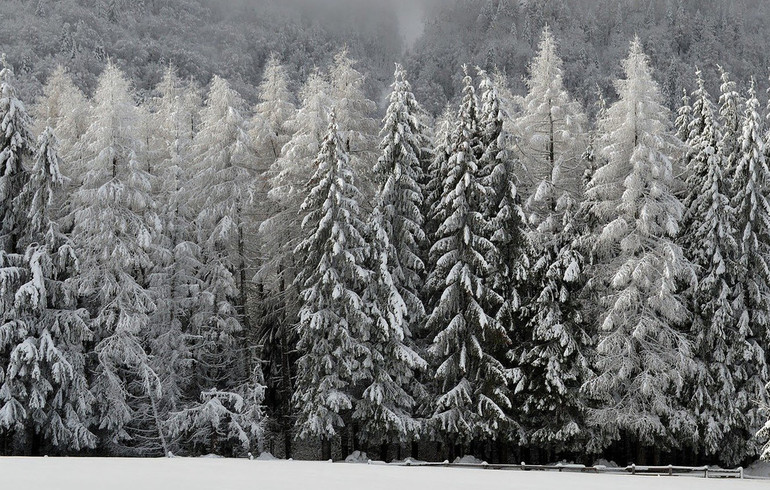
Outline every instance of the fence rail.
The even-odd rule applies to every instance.
[[[468,468],[499,470],[544,471],[594,473],[628,473],[634,475],[658,475],[662,476],[691,475],[701,476],[705,478],[733,478],[744,479],[744,471],[742,467],[731,469],[715,468],[706,466],[694,467],[667,465],[669,466],[630,465],[625,467],[609,467],[601,465],[589,466],[578,464],[568,464],[536,465],[523,463],[517,464],[457,463],[441,462],[437,463],[423,462],[412,462],[408,461],[400,465],[407,466]]]

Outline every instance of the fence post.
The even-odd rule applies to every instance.
[[[633,462],[631,465],[632,474],[635,475],[636,466]]]
[[[668,467],[669,472],[669,476],[673,476],[673,468],[671,464],[669,464]]]
[[[704,478],[708,479],[709,477],[709,467],[707,466],[705,466],[704,473]]]
[[[742,466],[738,468],[740,477],[740,479],[744,479],[744,469]]]
[[[524,471],[526,470],[526,466],[525,462],[522,461],[521,464],[521,470]]]

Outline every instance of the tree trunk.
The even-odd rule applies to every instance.
[[[627,432],[622,433],[624,448],[624,454],[625,464],[629,464],[634,463],[632,453],[631,442],[629,436]]]
[[[245,248],[243,225],[241,217],[242,210],[238,206],[236,220],[238,224],[238,269],[237,274],[239,285],[239,309],[242,316],[242,324],[247,342],[252,345],[256,345],[252,338],[254,334],[251,329],[250,320],[247,309],[248,294],[247,290]],[[252,364],[254,355],[249,348],[246,352],[246,377],[251,376],[253,368]]]
[[[497,461],[502,464],[506,464],[509,462],[507,441],[501,439],[496,440],[497,448]]]
[[[287,459],[292,457],[292,451],[291,432],[292,428],[291,403],[291,399],[293,392],[291,381],[291,369],[287,333],[287,327],[281,326],[281,370],[282,368],[281,378],[282,404],[284,408],[283,419],[283,427],[285,446],[285,456]]]
[[[636,459],[635,464],[640,465],[645,465],[646,463],[646,456],[647,448],[640,444],[637,447],[637,455]]]
[[[157,406],[155,399],[152,392],[152,388],[148,386],[147,388],[153,414],[155,421],[156,428],[160,439],[163,450],[163,456],[168,457],[170,453],[170,450],[165,436],[163,430],[162,426],[162,422]]]
[[[349,433],[349,428],[344,426],[340,432],[340,438],[341,454],[342,452],[341,458],[344,459],[350,454]]]
[[[284,451],[285,459],[289,459],[292,458],[292,442],[291,431],[284,429]]]
[[[415,440],[414,439],[411,443],[411,457],[416,460],[418,459],[419,455],[419,442]]]
[[[323,437],[321,441],[321,460],[327,461],[332,459],[331,452],[331,439],[328,437]]]
[[[28,427],[28,437],[29,441],[30,455],[35,457],[37,456],[41,456],[41,439],[33,427]]]
[[[380,460],[386,462],[388,462],[388,452],[389,446],[387,442],[383,442],[380,446]]]

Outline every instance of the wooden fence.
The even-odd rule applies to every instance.
[[[399,464],[405,466],[471,468],[497,470],[545,471],[594,473],[625,473],[635,475],[658,475],[665,476],[688,475],[698,476],[706,478],[744,478],[744,471],[742,467],[731,469],[716,468],[705,466],[698,467],[676,466],[671,465],[663,466],[632,465],[624,467],[609,467],[600,465],[588,466],[576,464],[533,465],[522,462],[521,464],[451,463],[447,461],[438,463],[418,462],[407,461]]]

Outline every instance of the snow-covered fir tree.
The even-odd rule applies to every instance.
[[[16,253],[19,236],[24,231],[20,228],[24,218],[13,204],[14,199],[21,191],[27,179],[25,162],[31,160],[35,151],[35,142],[31,132],[31,121],[24,105],[18,98],[13,83],[14,76],[12,68],[3,55],[2,60],[3,67],[0,73],[0,250],[10,253]]]
[[[49,77],[43,89],[43,94],[32,109],[39,132],[47,127],[51,127],[59,142],[59,153],[62,164],[61,172],[67,179],[65,185],[71,192],[81,183],[84,171],[83,162],[84,148],[80,141],[89,126],[90,122],[89,104],[85,96],[74,84],[67,70],[63,66],[58,66]]]
[[[766,401],[765,386],[768,374],[766,355],[768,347],[768,317],[767,312],[770,307],[770,221],[770,205],[763,190],[770,180],[770,170],[768,166],[763,119],[759,112],[759,102],[752,82],[747,98],[742,123],[742,131],[738,140],[739,156],[732,179],[732,221],[735,227],[738,246],[737,262],[738,267],[733,306],[738,323],[739,364],[729,367],[740,382],[736,390],[733,432],[738,439],[746,442],[724,448],[735,452],[731,454],[730,461],[737,461],[757,455],[759,441],[750,437],[762,426],[761,402]]]
[[[291,454],[294,421],[292,415],[292,380],[295,367],[296,324],[300,305],[300,289],[293,282],[303,258],[295,256],[294,250],[302,238],[301,206],[309,191],[309,186],[315,170],[314,163],[328,127],[327,115],[331,107],[329,83],[321,73],[312,73],[300,93],[301,106],[285,124],[285,130],[293,135],[282,149],[280,157],[273,162],[266,175],[268,191],[266,205],[268,215],[259,227],[260,264],[255,279],[262,289],[262,307],[265,313],[260,322],[260,342],[263,346],[263,358],[270,363],[267,382],[275,390],[276,403],[282,407],[282,415],[279,420],[284,436],[284,448],[287,455]]]
[[[743,363],[743,341],[736,327],[736,314],[734,308],[736,281],[736,259],[739,255],[730,200],[729,176],[725,172],[726,157],[720,146],[722,138],[718,125],[717,108],[710,98],[700,71],[696,71],[697,89],[693,94],[689,131],[686,140],[687,168],[687,194],[684,200],[685,210],[680,239],[686,258],[696,266],[698,283],[691,296],[693,319],[691,330],[697,371],[684,393],[698,419],[699,437],[698,447],[706,454],[716,454],[727,464],[736,463],[734,452],[736,440],[730,440],[734,420],[743,416],[736,412],[736,389],[740,387],[742,375],[733,369]]]
[[[636,442],[639,461],[644,461],[646,447],[676,447],[697,432],[694,417],[682,404],[679,396],[692,368],[691,346],[683,327],[691,317],[681,290],[682,284],[693,282],[694,269],[674,240],[678,236],[683,207],[673,192],[676,182],[671,162],[679,148],[669,117],[640,41],[637,37],[631,44],[629,55],[623,63],[625,78],[615,84],[620,99],[610,107],[601,123],[600,149],[607,162],[595,172],[588,190],[594,213],[601,221],[600,233],[595,237],[595,249],[599,259],[595,270],[606,278],[600,301],[605,310],[600,319],[594,366],[596,374],[586,385],[586,392],[598,401],[591,413],[592,424],[613,439],[625,438]]]
[[[437,231],[437,239],[430,252],[437,267],[431,271],[429,283],[439,298],[427,321],[427,328],[435,334],[429,352],[436,365],[437,394],[434,402],[433,429],[438,437],[453,445],[462,445],[474,440],[494,440],[502,435],[511,422],[505,412],[511,407],[508,395],[508,374],[500,360],[509,342],[506,331],[493,317],[501,299],[488,282],[492,269],[489,259],[495,247],[489,238],[491,223],[486,219],[482,208],[486,192],[479,170],[477,156],[481,142],[478,102],[472,80],[466,71],[462,102],[452,134],[452,150],[449,158],[441,205],[444,219]]]
[[[381,224],[389,242],[388,257],[389,269],[399,294],[408,308],[405,317],[407,332],[415,329],[423,319],[425,312],[420,295],[424,284],[425,266],[421,257],[426,238],[423,227],[425,219],[422,213],[424,199],[420,183],[424,181],[423,172],[424,161],[431,158],[427,130],[421,122],[422,110],[415,99],[403,68],[397,65],[393,87],[382,130],[381,155],[374,169],[379,188],[375,202],[382,220]]]
[[[148,276],[148,282],[156,307],[150,318],[149,334],[146,342],[152,352],[152,366],[161,381],[162,393],[155,408],[165,421],[170,413],[179,410],[195,387],[191,386],[192,359],[189,347],[194,343],[189,335],[190,317],[201,300],[200,293],[203,281],[198,272],[201,267],[201,250],[197,243],[196,228],[193,221],[186,188],[191,172],[189,160],[192,140],[188,126],[191,115],[198,107],[188,105],[187,88],[183,86],[173,67],[169,66],[158,88],[160,95],[152,116],[153,140],[156,163],[154,172],[157,178],[156,199],[160,229],[155,238],[152,253],[153,267]],[[169,440],[167,450],[178,451],[176,441]]]
[[[424,397],[424,391],[415,378],[415,372],[426,368],[426,363],[413,349],[412,333],[420,327],[425,315],[421,294],[424,281],[425,268],[421,255],[425,240],[422,211],[423,197],[419,183],[423,180],[422,161],[428,157],[426,130],[420,120],[422,110],[415,99],[403,68],[398,65],[382,132],[381,156],[374,169],[379,186],[369,224],[370,266],[373,274],[364,297],[370,311],[372,324],[370,336],[371,366],[371,379],[356,407],[354,418],[358,419],[360,436],[364,441],[377,444],[408,441],[419,436],[419,426],[412,417],[415,402],[414,391],[419,399]]]
[[[530,222],[535,228],[546,222],[545,226],[550,227],[547,222],[549,216],[558,221],[560,216],[554,216],[557,202],[566,191],[574,197],[580,196],[583,171],[582,155],[587,145],[587,122],[579,103],[573,100],[563,86],[563,63],[556,51],[556,42],[547,26],[543,31],[538,53],[532,62],[528,82],[528,93],[522,102],[523,114],[518,120],[518,132],[522,135],[521,144],[522,157],[531,181],[531,194],[526,203]]]
[[[451,153],[451,138],[455,115],[449,105],[434,124],[434,137],[432,157],[429,161],[424,171],[423,202],[423,213],[425,221],[424,229],[427,240],[432,244],[438,227],[443,220],[441,203],[443,194],[443,187],[446,176],[448,159]]]
[[[518,122],[518,130],[522,138],[522,156],[524,164],[534,181],[531,194],[526,203],[529,224],[533,227],[529,235],[533,259],[528,279],[529,304],[523,316],[528,325],[511,337],[519,341],[510,354],[514,359],[515,393],[521,400],[520,405],[529,441],[537,446],[553,450],[570,449],[583,442],[580,437],[584,430],[582,403],[578,391],[585,378],[587,365],[583,353],[589,341],[583,329],[584,320],[578,295],[582,288],[584,259],[574,244],[579,228],[576,223],[577,201],[583,194],[582,181],[585,171],[583,155],[588,144],[587,121],[581,106],[567,92],[563,84],[563,63],[557,53],[557,45],[547,26],[542,34],[538,53],[532,62],[527,94],[522,103],[523,113]]]
[[[493,245],[489,258],[492,271],[490,284],[501,300],[495,315],[496,322],[518,345],[528,336],[525,332],[522,311],[525,282],[528,275],[530,250],[525,216],[519,195],[517,171],[521,166],[511,149],[516,143],[506,127],[510,117],[504,108],[511,104],[498,91],[500,86],[484,70],[479,70],[481,97],[481,105],[479,109],[479,122],[482,150],[478,165],[485,191],[482,207],[484,218],[489,224],[486,237]],[[521,425],[511,426],[510,438],[516,440],[522,436]]]
[[[737,90],[737,84],[729,78],[729,74],[720,66],[721,78],[719,105],[719,113],[721,121],[721,130],[722,138],[720,142],[719,147],[725,158],[724,169],[727,175],[728,179],[732,179],[736,167],[739,159],[740,153],[739,139],[742,131],[742,122],[744,102],[743,98]]]
[[[377,147],[378,124],[374,116],[376,112],[376,103],[366,97],[364,90],[365,76],[355,68],[355,62],[349,56],[346,48],[335,55],[334,62],[330,69],[331,97],[336,111],[341,138],[350,157],[353,168],[359,177],[361,189],[368,201],[362,203],[365,208],[370,208],[368,202],[376,190],[373,175],[373,167],[378,158]]]
[[[171,426],[174,434],[182,434],[196,451],[218,451],[230,454],[244,453],[250,448],[257,448],[262,438],[262,402],[264,391],[260,361],[253,345],[243,342],[253,335],[248,322],[247,308],[248,266],[245,246],[246,234],[251,232],[246,215],[252,203],[249,193],[254,175],[254,152],[249,139],[246,121],[242,115],[243,101],[224,79],[214,76],[202,113],[200,131],[196,134],[191,151],[195,159],[194,176],[187,190],[197,229],[197,242],[201,248],[201,265],[197,271],[202,290],[198,294],[199,301],[190,317],[191,355],[196,367],[193,373],[194,383],[200,392],[200,401],[172,416]],[[203,434],[212,434],[208,440]]]
[[[260,102],[256,105],[251,130],[251,138],[263,167],[268,169],[275,160],[281,156],[283,147],[289,140],[291,136],[286,124],[295,116],[296,108],[293,102],[294,97],[289,88],[289,78],[286,68],[281,64],[277,54],[273,53],[266,64],[259,92]]]
[[[34,156],[35,146],[30,130],[31,122],[23,104],[17,97],[13,82],[13,71],[3,55],[3,67],[0,73],[0,134],[0,320],[2,324],[0,336],[0,383],[8,377],[7,369],[10,361],[10,350],[17,336],[15,318],[16,293],[23,279],[20,274],[23,269],[23,252],[20,241],[25,221],[25,211],[13,204],[21,193],[28,178],[25,162]],[[20,401],[16,400],[8,390],[3,390],[0,394],[0,443],[4,448],[8,448],[17,429],[23,429],[22,422],[26,415]]]
[[[332,106],[329,83],[321,73],[314,73],[308,79],[300,94],[302,102],[300,108],[286,124],[287,129],[292,133],[292,137],[282,150],[281,157],[276,160],[269,170],[267,176],[270,181],[270,190],[268,194],[272,213],[260,226],[259,232],[263,243],[263,255],[267,260],[262,264],[257,279],[274,278],[277,288],[282,291],[290,287],[295,276],[294,251],[302,235],[300,209],[307,194],[309,182],[315,171],[314,164],[328,126],[327,115]]]
[[[683,95],[681,100],[681,104],[677,112],[677,117],[674,124],[675,124],[676,134],[681,141],[686,142],[690,134],[690,124],[693,118],[693,108],[690,103],[691,99],[686,89],[683,89]]]
[[[97,400],[97,425],[105,443],[131,444],[131,429],[143,432],[147,429],[142,419],[140,426],[129,427],[136,413],[141,413],[160,396],[160,385],[142,341],[148,333],[149,317],[155,306],[144,275],[152,266],[150,253],[156,223],[150,191],[149,177],[136,156],[141,143],[136,139],[137,113],[128,81],[114,64],[109,63],[101,76],[93,101],[92,122],[82,139],[86,149],[86,172],[82,185],[73,197],[72,210],[74,227],[71,235],[79,253],[81,272],[77,277],[78,291],[92,316],[91,330],[95,333],[97,362],[94,371],[92,390]],[[155,437],[163,439],[162,421],[156,418],[150,422]]]
[[[757,433],[757,437],[761,440],[766,442],[763,448],[761,456],[762,460],[766,461],[770,460],[770,419]]]
[[[561,217],[558,230],[545,241],[538,243],[538,253],[529,272],[528,283],[533,296],[522,315],[529,321],[524,331],[531,337],[510,352],[516,366],[514,370],[515,397],[514,404],[521,407],[524,417],[523,423],[529,443],[546,450],[556,452],[581,450],[589,436],[585,421],[585,400],[580,390],[589,375],[586,351],[590,346],[591,338],[588,332],[580,294],[585,282],[586,261],[576,245],[580,232],[577,203],[565,192],[557,202],[555,210]],[[521,405],[515,403],[520,397]]]
[[[370,376],[369,371],[372,367],[372,354],[366,341],[372,325],[362,300],[365,285],[372,275],[365,267],[366,246],[364,224],[359,215],[358,201],[362,196],[355,186],[353,170],[332,111],[328,130],[315,163],[317,169],[312,180],[315,184],[302,205],[304,238],[296,248],[296,255],[304,260],[295,281],[302,292],[302,305],[299,316],[297,348],[300,354],[294,400],[298,411],[297,430],[300,438],[320,438],[322,443],[322,459],[330,458],[330,441],[350,423],[352,411],[360,398],[359,387]]]
[[[87,343],[92,339],[87,312],[79,308],[73,282],[78,272],[78,259],[70,242],[51,219],[55,209],[55,194],[61,191],[63,184],[53,131],[49,128],[44,130],[37,143],[37,152],[29,179],[20,195],[13,202],[24,222],[24,232],[19,242],[19,256],[13,261],[17,265],[4,264],[0,269],[0,288],[14,294],[14,302],[5,306],[0,332],[0,354],[9,362],[0,368],[5,374],[0,385],[0,432],[15,431],[15,439],[24,439],[33,456],[52,451],[59,453],[75,452],[96,446],[97,438],[89,429],[94,399],[89,390],[86,368]]]

